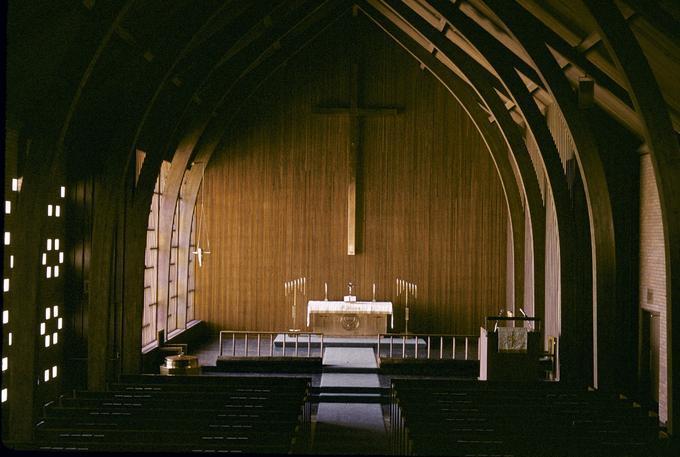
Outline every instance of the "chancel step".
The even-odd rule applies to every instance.
[[[365,387],[343,386],[323,386],[321,387],[316,387],[311,390],[311,402],[316,403],[388,403],[390,396],[390,389],[381,387]]]
[[[339,373],[374,374],[378,374],[379,370],[378,368],[366,367],[355,367],[337,366],[327,365],[323,367],[323,373]]]
[[[351,386],[321,386],[319,387],[311,387],[311,393],[315,394],[341,393],[345,394],[369,394],[390,395],[390,387],[373,387]]]

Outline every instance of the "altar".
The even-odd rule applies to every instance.
[[[314,301],[310,300],[307,305],[307,326],[311,327],[311,331],[330,336],[356,336],[377,335],[381,333],[386,333],[388,326],[393,329],[393,307],[391,302],[364,301]]]

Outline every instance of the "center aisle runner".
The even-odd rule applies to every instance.
[[[317,454],[342,454],[385,455],[389,454],[389,445],[381,403],[325,403],[321,401],[318,408],[312,453]],[[380,382],[377,373],[377,365],[373,348],[329,347],[325,349],[320,387],[380,387]],[[374,369],[376,373],[365,373]],[[354,368],[359,372],[353,373]]]

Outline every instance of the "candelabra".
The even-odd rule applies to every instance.
[[[297,294],[300,293],[304,296],[306,296],[306,277],[301,277],[285,282],[284,284],[285,296],[293,295],[293,298],[291,308],[292,319],[293,323],[293,327],[288,331],[293,332],[300,332],[300,329],[298,329],[296,324],[297,308]]]
[[[413,300],[417,300],[417,284],[401,279],[397,278],[396,281],[396,295],[398,296],[404,294],[405,298],[405,333],[409,333],[408,327],[410,318],[409,296],[413,296]]]

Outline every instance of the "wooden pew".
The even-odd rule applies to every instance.
[[[614,394],[565,388],[556,384],[544,385],[500,385],[493,383],[458,382],[437,380],[393,380],[393,394],[390,412],[393,429],[392,444],[396,453],[444,455],[549,455],[560,456],[583,455],[650,455],[658,435],[658,421],[631,402]]]
[[[41,449],[62,450],[138,452],[150,451],[163,452],[209,452],[288,453],[295,448],[302,433],[308,433],[311,411],[310,398],[311,378],[253,378],[181,376],[141,376],[136,378],[126,377],[111,385],[113,389],[105,392],[75,391],[44,407],[44,419],[37,424],[35,432],[37,447]]]

